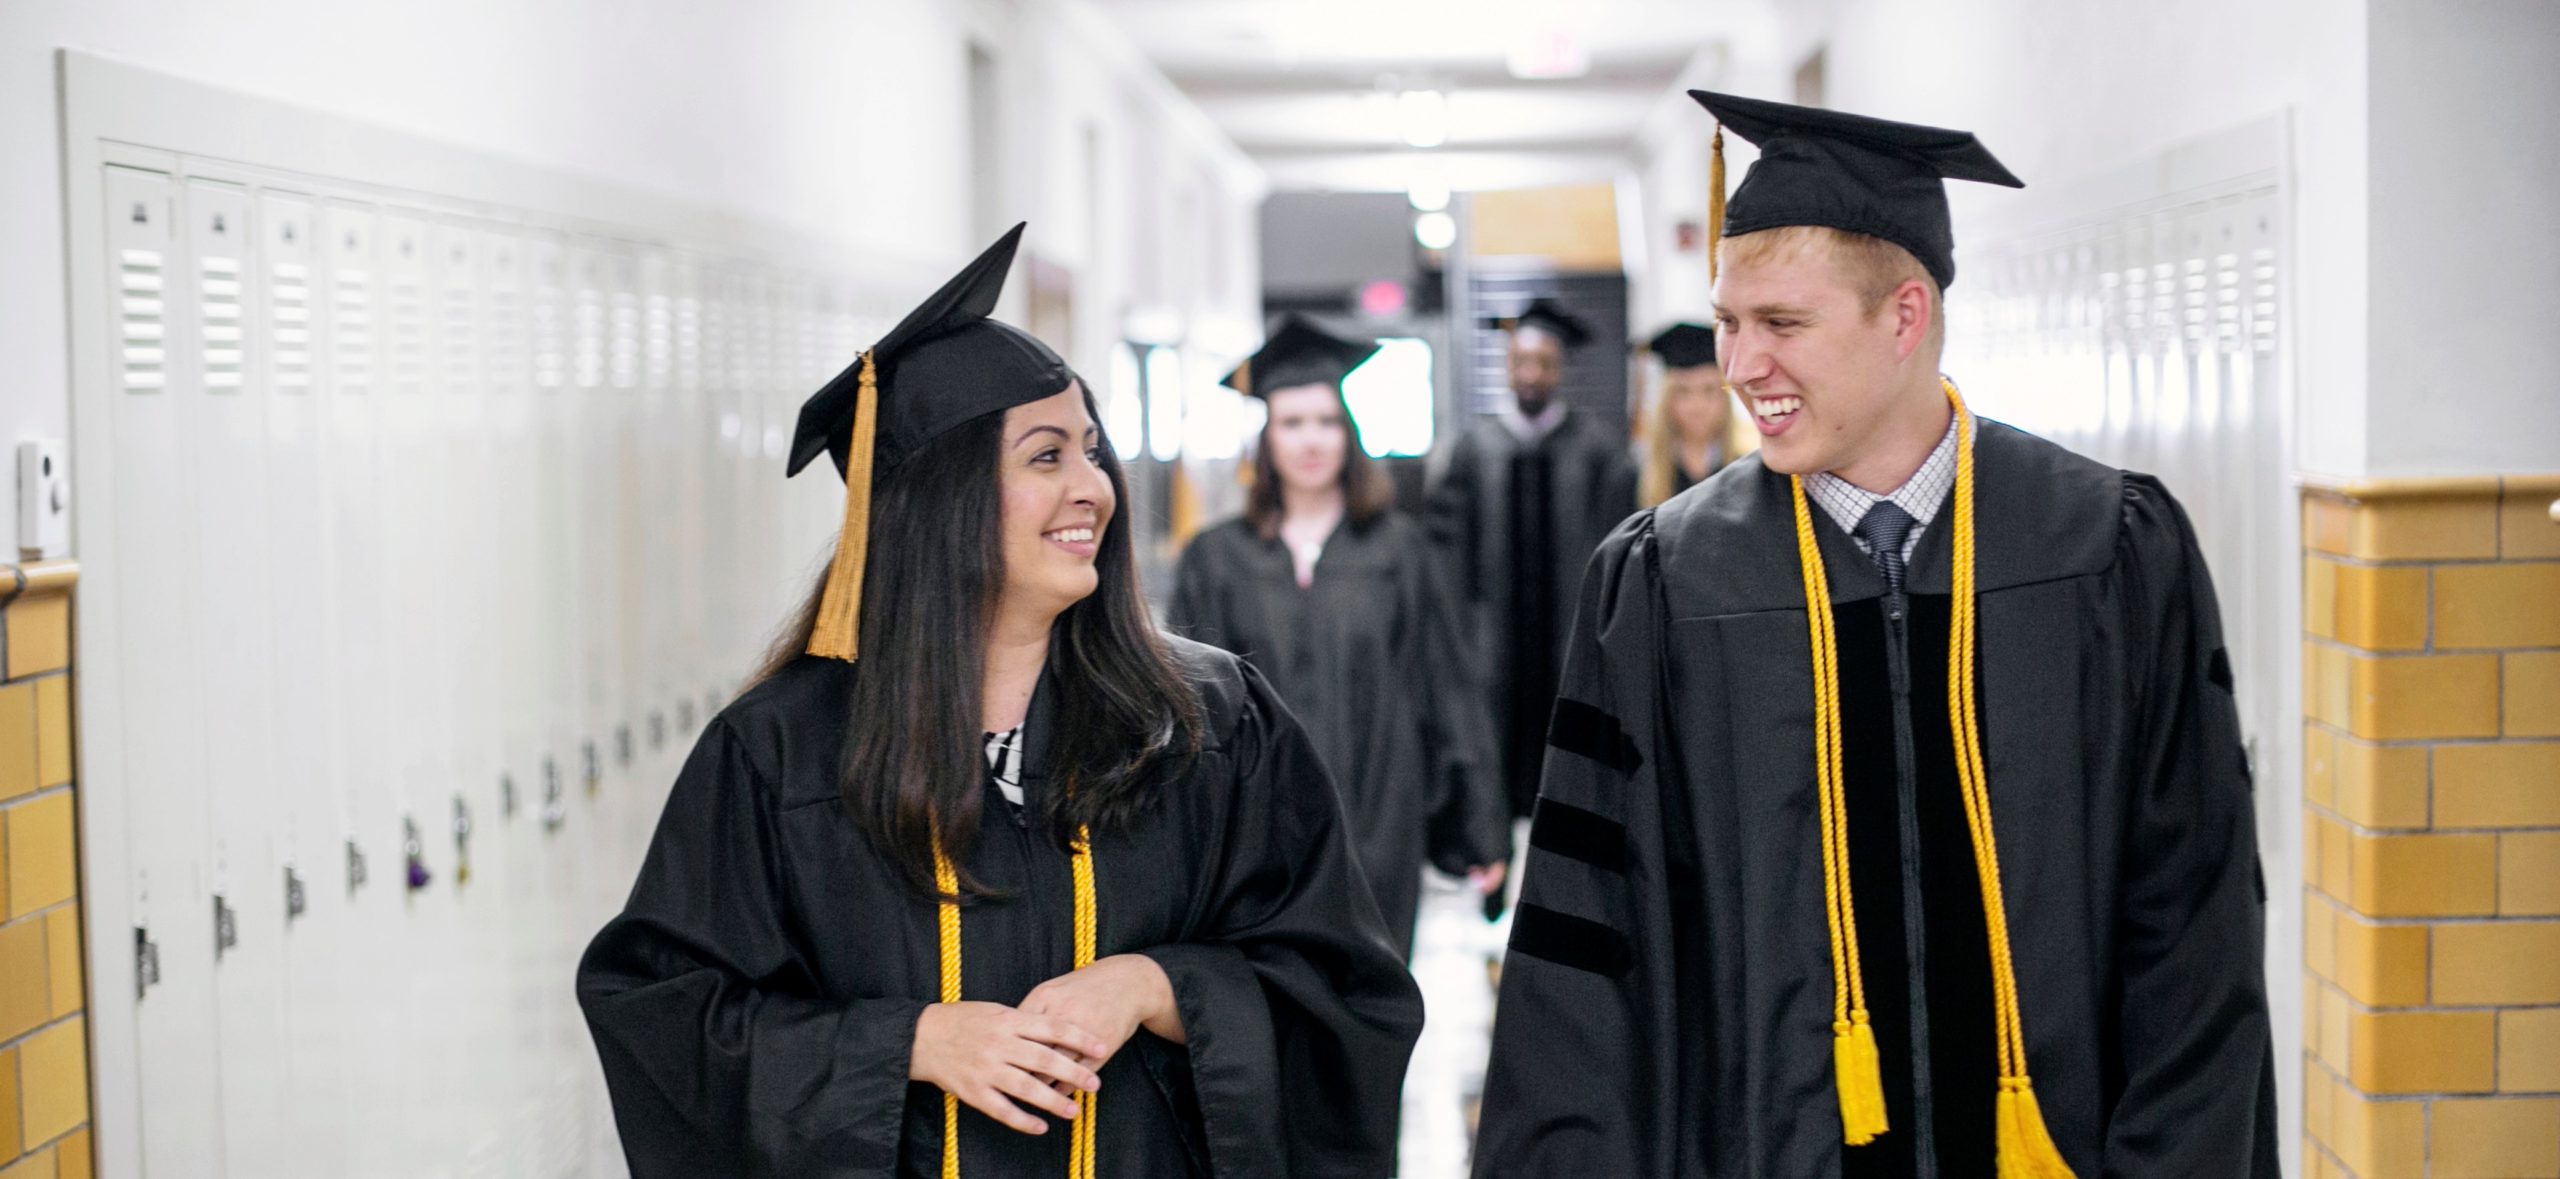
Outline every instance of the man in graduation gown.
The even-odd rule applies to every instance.
[[[1634,480],[1624,425],[1574,410],[1557,396],[1566,353],[1589,341],[1589,328],[1551,300],[1537,299],[1511,319],[1495,321],[1507,330],[1507,365],[1514,406],[1470,423],[1455,441],[1428,503],[1429,530],[1465,609],[1497,735],[1498,776],[1515,817],[1525,817],[1536,796],[1543,730],[1581,567],[1607,532],[1634,510]]]
[[[1499,1011],[1477,1155],[1478,1176],[2275,1177],[2274,1099],[2251,787],[2213,591],[2184,512],[2161,485],[1966,413],[1937,375],[1939,294],[1954,274],[1942,178],[2018,183],[1968,134],[1702,93],[1696,98],[1763,153],[1730,204],[1717,297],[1725,368],[1764,437],[1763,450],[1616,530],[1594,558],[1580,595]]]

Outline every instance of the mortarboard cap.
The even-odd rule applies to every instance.
[[[1687,368],[1716,365],[1717,361],[1715,331],[1696,323],[1681,322],[1664,329],[1649,340],[1646,347],[1670,368]]]
[[[1341,337],[1328,331],[1308,317],[1292,311],[1268,336],[1262,347],[1224,379],[1227,386],[1254,397],[1266,397],[1274,390],[1312,384],[1340,385],[1341,381],[1380,349],[1376,341]]]
[[[1710,250],[1723,237],[1788,226],[1820,226],[1876,237],[1903,247],[1919,259],[1943,290],[1954,278],[1953,243],[1944,180],[1966,180],[2015,187],[2024,186],[1970,133],[1693,89],[1689,95],[1718,119],[1715,196],[1722,198],[1721,131],[1727,127],[1760,148],[1760,157],[1723,205],[1720,225],[1710,227]]]
[[[829,454],[847,483],[845,519],[809,649],[814,654],[851,661],[856,656],[863,574],[867,559],[871,489],[877,473],[892,470],[937,436],[972,419],[1056,395],[1077,378],[1064,361],[1036,337],[991,318],[1025,226],[1018,223],[802,405],[786,473],[795,476],[822,452]]]
[[[1535,299],[1513,316],[1489,318],[1483,321],[1486,327],[1510,331],[1534,328],[1555,338],[1568,350],[1578,347],[1590,338],[1589,330],[1582,320],[1551,299],[1541,297]]]

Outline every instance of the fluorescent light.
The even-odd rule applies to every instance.
[[[1442,212],[1446,209],[1452,197],[1450,186],[1443,179],[1421,179],[1413,182],[1408,189],[1408,201],[1415,210],[1426,213]]]
[[[1397,101],[1399,125],[1406,143],[1417,148],[1437,147],[1446,142],[1448,123],[1446,95],[1436,90],[1407,90],[1399,93]]]
[[[1457,234],[1456,224],[1453,217],[1446,212],[1428,212],[1420,215],[1415,219],[1414,234],[1418,243],[1428,250],[1445,250],[1454,244]]]
[[[1400,337],[1381,340],[1379,351],[1343,379],[1344,397],[1358,426],[1365,452],[1374,458],[1419,456],[1429,453],[1433,438],[1434,385],[1432,348],[1422,339]]]
[[[1536,30],[1512,42],[1506,53],[1506,64],[1512,77],[1527,80],[1545,80],[1579,78],[1588,74],[1590,64],[1588,47],[1569,27],[1550,27]]]

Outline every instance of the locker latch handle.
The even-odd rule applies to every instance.
[[[217,962],[227,952],[237,947],[237,919],[236,910],[229,906],[225,894],[217,893],[213,895],[214,939]]]
[[[134,930],[136,971],[135,978],[137,999],[144,997],[149,989],[160,982],[161,976],[158,946],[150,937],[146,927],[136,926]]]
[[[564,825],[566,816],[563,798],[564,792],[558,765],[555,758],[545,757],[543,771],[544,779],[542,820],[546,831],[555,831]]]
[[[424,889],[433,877],[424,862],[422,834],[415,818],[403,816],[403,853],[405,861],[405,878],[408,891],[415,892]]]

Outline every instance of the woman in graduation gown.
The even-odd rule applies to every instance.
[[[1080,380],[1032,336],[988,318],[1021,232],[1019,225],[803,407],[791,471],[828,452],[848,479],[846,526],[829,573],[752,688],[711,723],[679,776],[629,902],[587,949],[577,981],[633,1174],[918,1177],[1380,1176],[1390,1171],[1398,1089],[1420,1021],[1419,1000],[1354,864],[1337,801],[1312,745],[1257,673],[1224,652],[1155,633],[1139,595],[1128,533],[1112,525],[1124,484]]]
[[[1638,476],[1637,503],[1640,508],[1651,508],[1700,483],[1725,465],[1727,452],[1726,432],[1731,416],[1731,395],[1725,391],[1722,371],[1717,367],[1714,331],[1700,324],[1678,322],[1652,337],[1646,348],[1660,360],[1661,368],[1636,460]]]
[[[1188,545],[1177,569],[1167,620],[1177,632],[1235,653],[1260,670],[1303,724],[1344,798],[1359,861],[1399,948],[1409,954],[1425,861],[1484,890],[1498,889],[1510,846],[1503,800],[1492,777],[1476,684],[1419,523],[1391,510],[1392,487],[1366,454],[1342,393],[1341,380],[1377,350],[1377,343],[1344,339],[1293,313],[1226,383],[1265,402],[1269,412],[1253,461],[1254,480],[1245,514],[1204,531]]]

